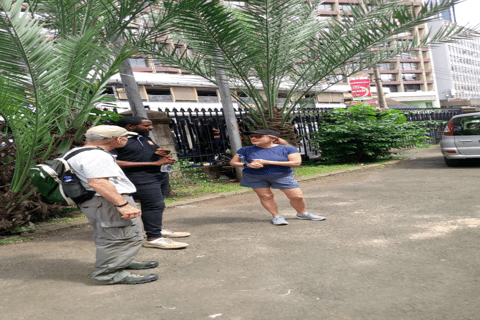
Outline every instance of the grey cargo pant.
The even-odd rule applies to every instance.
[[[141,247],[144,239],[141,218],[139,217],[129,220],[122,219],[120,213],[112,203],[102,197],[95,196],[90,200],[86,201],[79,205],[81,210],[94,228],[93,239],[97,248],[96,257],[95,270],[92,274],[93,279],[96,284],[112,284],[118,282],[131,274],[130,272],[124,270],[131,263]],[[133,197],[124,195],[124,197],[131,205],[136,207]]]

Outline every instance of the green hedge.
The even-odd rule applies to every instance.
[[[425,135],[426,129],[422,128],[422,124],[417,122],[407,122],[407,118],[399,110],[388,110],[380,112],[370,105],[362,104],[346,109],[334,109],[324,115],[319,121],[319,131],[313,134],[312,145],[317,150],[321,150],[322,160],[332,163],[359,163],[375,161],[380,157],[389,154],[389,149],[411,147],[428,139]]]

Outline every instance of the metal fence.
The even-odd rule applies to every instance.
[[[462,110],[460,108],[456,109],[437,109],[433,108],[427,109],[416,109],[414,110],[406,108],[408,109],[400,109],[398,110],[403,111],[408,121],[419,121],[426,122],[422,125],[428,130],[426,136],[431,139],[425,141],[425,143],[430,144],[437,144],[441,141],[443,133],[444,128],[447,122],[454,116],[462,113]],[[436,123],[432,123],[435,121]]]
[[[172,130],[172,135],[179,159],[188,159],[195,163],[208,163],[213,164],[220,163],[230,147],[223,111],[215,109],[164,109],[171,119],[170,125]],[[301,139],[299,149],[301,153],[307,157],[319,156],[318,152],[313,150],[312,146],[309,142],[312,137],[311,134],[318,131],[318,119],[331,108],[306,108],[294,114],[293,124]],[[453,116],[461,113],[461,109],[417,109],[407,108],[402,111],[409,121],[448,121]],[[424,124],[428,129],[427,136],[432,138],[425,143],[437,144],[441,139],[444,126],[443,122],[441,124],[437,123]],[[247,112],[242,109],[234,109],[240,128],[250,121]]]

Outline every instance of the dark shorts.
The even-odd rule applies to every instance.
[[[255,188],[262,188],[285,189],[292,189],[299,188],[299,184],[297,182],[294,177],[293,172],[275,175],[255,175],[243,173],[243,176],[240,185],[244,187]]]

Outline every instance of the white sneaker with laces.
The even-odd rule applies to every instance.
[[[165,238],[162,237],[151,241],[145,241],[143,244],[144,247],[154,248],[163,249],[179,249],[187,247],[189,245],[186,243],[178,242]]]
[[[274,216],[271,221],[273,223],[271,224],[278,225],[288,225],[288,223],[283,216],[282,216],[276,215],[278,216]]]
[[[161,232],[163,237],[168,238],[176,238],[189,237],[190,235],[190,233],[188,232],[177,232],[165,229],[164,228]]]
[[[313,220],[317,221],[321,221],[326,220],[326,217],[321,216],[312,214],[308,212],[306,212],[302,214],[297,214],[297,218],[300,219]]]

